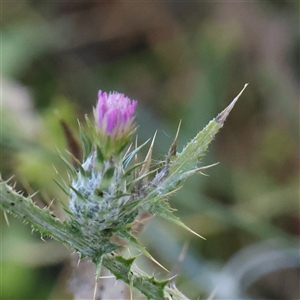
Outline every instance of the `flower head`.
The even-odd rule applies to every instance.
[[[134,114],[135,109],[138,102],[127,97],[123,94],[115,92],[111,93],[101,92],[103,91],[99,90],[98,95],[98,101],[94,112],[96,131],[99,133],[101,140],[105,142],[105,144],[109,143],[108,147],[112,150],[119,151],[115,148],[121,148],[127,143],[134,128],[133,126]]]

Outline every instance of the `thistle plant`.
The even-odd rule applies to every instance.
[[[79,123],[83,155],[82,160],[71,155],[75,164],[70,163],[67,158],[62,157],[68,169],[70,181],[66,182],[61,178],[57,182],[70,201],[68,207],[64,207],[68,217],[64,220],[56,218],[49,207],[42,209],[35,205],[30,196],[26,197],[15,191],[8,181],[0,181],[1,195],[0,208],[6,213],[10,213],[29,223],[44,236],[49,236],[63,243],[80,254],[80,258],[86,257],[92,260],[96,266],[95,281],[99,279],[102,265],[106,268],[118,279],[137,289],[149,299],[188,299],[168,280],[161,281],[139,269],[135,261],[136,256],[126,258],[121,250],[128,244],[155,262],[161,267],[168,271],[156,261],[139,242],[133,232],[135,221],[140,213],[145,212],[159,216],[184,228],[190,232],[202,238],[199,234],[191,230],[174,215],[174,211],[168,203],[168,198],[180,188],[185,180],[192,175],[198,173],[211,166],[198,166],[202,157],[216,134],[223,125],[228,115],[247,85],[243,89],[227,108],[216,117],[185,146],[181,152],[177,152],[177,143],[180,126],[165,158],[159,167],[153,167],[152,158],[155,136],[150,144],[146,157],[141,161],[137,161],[137,156],[141,149],[145,147],[149,141],[139,146],[131,141],[135,131],[134,114],[137,102],[119,93],[108,93],[99,91],[97,104],[94,110],[94,122],[86,116],[86,127]]]

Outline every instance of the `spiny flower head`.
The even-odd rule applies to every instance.
[[[118,152],[123,146],[127,144],[134,130],[133,122],[135,109],[137,104],[137,101],[131,99],[120,93],[114,92],[108,94],[99,90],[98,95],[98,101],[94,112],[96,132],[98,133],[102,146],[101,148],[105,147],[105,153],[107,149],[111,152]]]

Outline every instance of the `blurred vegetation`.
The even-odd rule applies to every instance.
[[[140,237],[155,258],[171,269],[176,263],[184,243],[189,239],[189,247],[178,278],[179,288],[191,298],[206,297],[213,291],[217,281],[216,275],[244,247],[270,240],[277,240],[283,248],[297,247],[300,230],[299,203],[299,61],[299,2],[285,1],[231,2],[96,2],[60,2],[25,1],[27,2],[2,2],[2,36],[1,175],[6,179],[13,175],[18,187],[28,193],[39,190],[36,200],[42,206],[56,198],[63,202],[67,201],[53,181],[56,175],[53,165],[65,177],[66,172],[57,154],[67,148],[59,121],[64,120],[77,134],[77,119],[82,120],[95,104],[98,90],[122,92],[139,102],[137,114],[138,134],[141,143],[159,131],[155,148],[155,159],[159,160],[168,150],[180,119],[183,123],[179,141],[180,148],[188,141],[211,119],[217,115],[241,89],[246,82],[251,83],[232,112],[202,164],[221,163],[206,171],[209,177],[199,176],[190,180],[170,201],[178,210],[178,214],[188,226],[208,239],[204,242],[158,219],[153,220]],[[67,291],[69,251],[54,241],[42,242],[38,234],[31,234],[30,228],[10,218],[9,228],[1,214],[1,299],[72,299]],[[297,284],[282,286],[280,292],[272,293],[280,285],[275,279],[266,286],[249,291],[249,297],[276,299],[292,299],[300,297]],[[60,201],[54,201],[56,215],[62,216]],[[295,274],[285,278],[285,282],[293,282]],[[148,261],[149,273],[154,271]]]

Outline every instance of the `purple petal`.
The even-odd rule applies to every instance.
[[[110,111],[111,112],[107,113],[106,126],[106,132],[107,134],[111,134],[114,130],[117,125],[118,113],[119,112],[115,109],[116,110]]]

